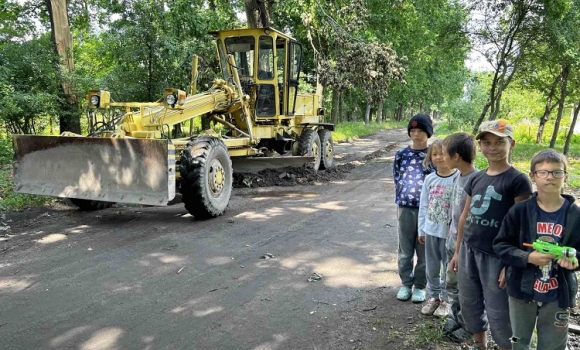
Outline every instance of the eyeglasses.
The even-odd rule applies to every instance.
[[[551,173],[554,178],[559,179],[564,177],[567,173],[565,170],[556,170],[552,171],[542,170],[533,171],[533,173],[539,178],[547,178]]]

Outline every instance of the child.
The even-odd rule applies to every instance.
[[[449,227],[450,217],[450,205],[453,186],[459,172],[453,168],[448,167],[444,161],[444,157],[441,140],[436,140],[431,145],[423,164],[427,168],[436,167],[436,172],[429,174],[425,179],[421,193],[419,212],[419,242],[425,244],[426,272],[428,284],[427,303],[420,312],[425,315],[433,315],[439,317],[446,317],[449,311],[447,304],[447,295],[445,291],[445,273],[447,266],[446,239]]]
[[[525,243],[533,243],[537,239],[575,248],[580,253],[580,209],[572,196],[560,194],[567,177],[567,161],[563,155],[550,149],[535,153],[531,161],[530,178],[536,183],[537,191],[532,198],[513,207],[504,219],[499,233],[494,242],[494,250],[506,265],[507,291],[509,295],[509,308],[513,333],[512,346],[514,350],[529,349],[533,330],[537,328],[537,349],[567,349],[569,308],[574,308],[577,289],[576,275],[572,270],[578,268],[578,263],[565,257],[555,260],[553,255],[541,253],[523,245]],[[577,253],[576,260],[580,257]]]
[[[457,238],[457,229],[459,219],[465,205],[466,195],[464,188],[469,179],[477,172],[473,164],[476,156],[476,145],[473,136],[463,132],[459,132],[448,136],[443,141],[443,152],[446,165],[450,168],[455,168],[460,172],[460,176],[456,177],[453,189],[451,201],[451,222],[446,240],[447,258],[448,263],[454,255]],[[467,341],[473,337],[471,333],[465,329],[465,322],[461,313],[458,296],[457,279],[457,273],[449,268],[446,272],[446,290],[449,301],[450,314],[443,326],[443,332],[450,340],[460,343]]]
[[[502,120],[487,121],[481,125],[477,137],[481,151],[488,162],[488,168],[475,174],[467,183],[465,189],[467,196],[464,210],[459,220],[455,253],[450,263],[452,269],[458,273],[459,301],[468,331],[474,334],[474,349],[486,349],[487,344],[486,333],[488,326],[488,318],[493,339],[501,349],[511,349],[511,331],[508,307],[508,296],[503,288],[505,284],[503,264],[495,254],[492,244],[493,240],[497,235],[503,218],[514,204],[531,196],[531,185],[526,175],[513,168],[508,160],[509,154],[515,143],[511,126]]]
[[[418,303],[425,301],[425,288],[426,284],[425,267],[425,253],[424,246],[418,243],[418,213],[420,194],[425,176],[431,172],[422,166],[427,150],[427,140],[433,135],[433,128],[430,116],[423,114],[417,114],[410,119],[408,126],[408,134],[412,142],[411,146],[405,147],[397,152],[394,162],[394,179],[396,190],[395,202],[398,206],[398,236],[399,240],[398,251],[398,271],[403,285],[397,293],[397,299],[405,301],[411,298],[413,302]],[[413,267],[413,260],[415,253],[417,257],[417,263]]]

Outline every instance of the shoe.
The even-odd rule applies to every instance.
[[[450,308],[448,303],[444,301],[441,301],[438,307],[433,314],[435,317],[444,318],[448,316],[450,312]]]
[[[425,301],[426,299],[426,291],[423,289],[421,289],[415,288],[412,293],[412,302],[415,303],[421,303]]]
[[[453,317],[447,317],[444,322],[441,330],[444,336],[446,336],[458,329],[462,327],[461,326]]]
[[[405,301],[409,300],[410,299],[412,295],[412,291],[410,287],[404,286],[400,288],[396,296],[398,300]]]
[[[421,313],[424,315],[433,315],[434,311],[439,307],[440,303],[440,301],[438,299],[432,298],[430,299],[429,299],[426,305],[421,309]]]
[[[468,341],[472,339],[473,335],[473,334],[468,331],[464,328],[463,327],[459,327],[459,328],[447,334],[447,338],[453,342],[458,343],[463,343]]]

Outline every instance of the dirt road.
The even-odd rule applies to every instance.
[[[419,315],[419,306],[396,301],[393,295],[400,282],[396,270],[397,239],[392,177],[392,158],[397,148],[408,141],[406,130],[391,130],[351,142],[336,145],[337,163],[357,165],[340,180],[304,186],[235,189],[225,216],[206,221],[195,221],[180,204],[168,207],[119,207],[96,212],[80,212],[62,204],[10,214],[12,234],[0,240],[0,349],[373,349],[430,348],[422,343],[429,335],[429,324],[437,321]]]

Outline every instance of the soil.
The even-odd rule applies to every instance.
[[[421,305],[394,299],[400,281],[396,272],[397,230],[391,169],[394,152],[409,142],[405,129],[386,131],[335,145],[335,168],[315,173],[309,169],[271,170],[256,174],[235,174],[235,189],[227,212],[221,217],[204,221],[195,220],[179,204],[163,208],[125,205],[94,212],[81,212],[61,201],[8,214],[12,231],[0,238],[0,329],[0,349],[394,349],[426,349],[453,350],[466,349],[469,344],[454,344],[441,337],[438,319],[420,315]],[[572,335],[569,349],[580,349],[580,339]]]

